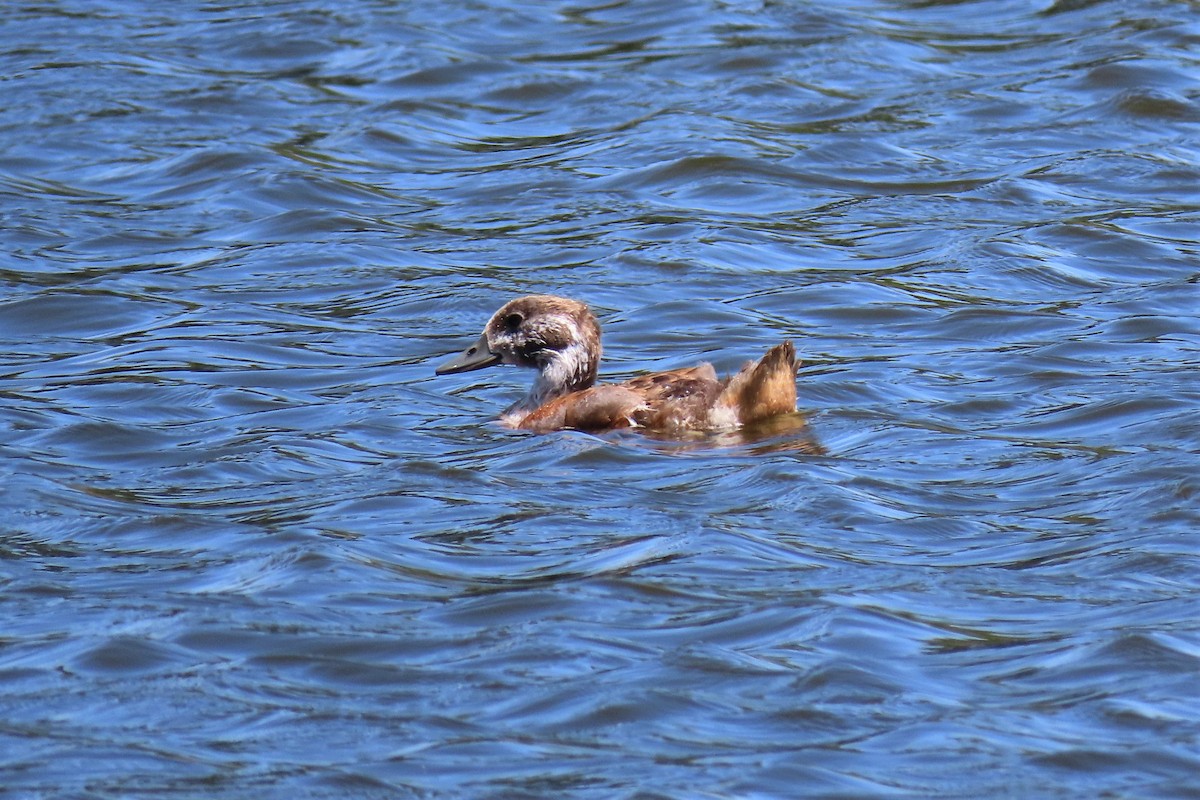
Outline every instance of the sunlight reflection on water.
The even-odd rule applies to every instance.
[[[184,10],[115,0],[0,9],[6,96],[0,119],[3,518],[0,769],[10,792],[65,795],[542,797],[1197,794],[1197,488],[1196,153],[1191,20],[1181,6],[1070,3],[852,4],[835,8],[752,3],[682,6],[635,2],[553,9],[528,4],[213,4]],[[797,342],[801,416],[746,436],[677,443],[628,433],[527,435],[494,423],[530,377],[510,371],[434,379],[432,369],[508,297],[547,291],[587,300],[605,324],[604,380],[707,361],[726,374],[782,337]]]

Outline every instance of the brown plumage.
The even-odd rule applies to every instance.
[[[476,344],[437,368],[437,375],[469,371],[502,363],[535,368],[539,373],[529,395],[504,412],[501,422],[512,427],[540,431],[573,429],[593,431],[633,427],[666,432],[731,430],[777,416],[795,413],[796,400],[795,377],[797,364],[790,340],[773,347],[760,361],[747,363],[735,376],[721,381],[710,364],[643,375],[622,383],[594,385],[601,353],[599,324],[586,305],[570,299],[548,295],[533,295],[510,301],[492,316]]]

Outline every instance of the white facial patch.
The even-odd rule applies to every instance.
[[[534,386],[533,393],[547,399],[567,392],[571,389],[579,386],[589,373],[591,365],[591,355],[583,342],[579,340],[577,327],[572,324],[576,336],[564,350],[555,352],[545,364]]]
[[[531,366],[530,357],[522,353],[531,344],[539,345],[548,342],[567,342],[563,349],[544,347],[536,352],[539,373],[529,394],[506,412],[504,421],[515,420],[553,399],[585,387],[594,378],[595,362],[599,357],[597,341],[589,341],[575,318],[570,315],[555,313],[542,313],[524,320],[516,331],[504,331],[492,337],[490,345],[494,351],[500,354],[504,363],[521,366]]]

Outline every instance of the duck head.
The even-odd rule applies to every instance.
[[[436,368],[436,374],[441,375],[465,372],[502,364],[533,368],[540,372],[533,390],[523,405],[536,405],[567,393],[587,388],[595,382],[601,351],[599,324],[586,305],[570,299],[549,295],[532,295],[510,301],[497,311],[488,322],[478,340],[464,351]]]

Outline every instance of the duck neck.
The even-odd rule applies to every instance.
[[[594,384],[598,370],[599,352],[592,352],[580,342],[574,342],[563,350],[554,353],[539,369],[539,373],[528,395],[511,409],[510,413],[518,411],[531,411],[557,398],[586,389]]]

